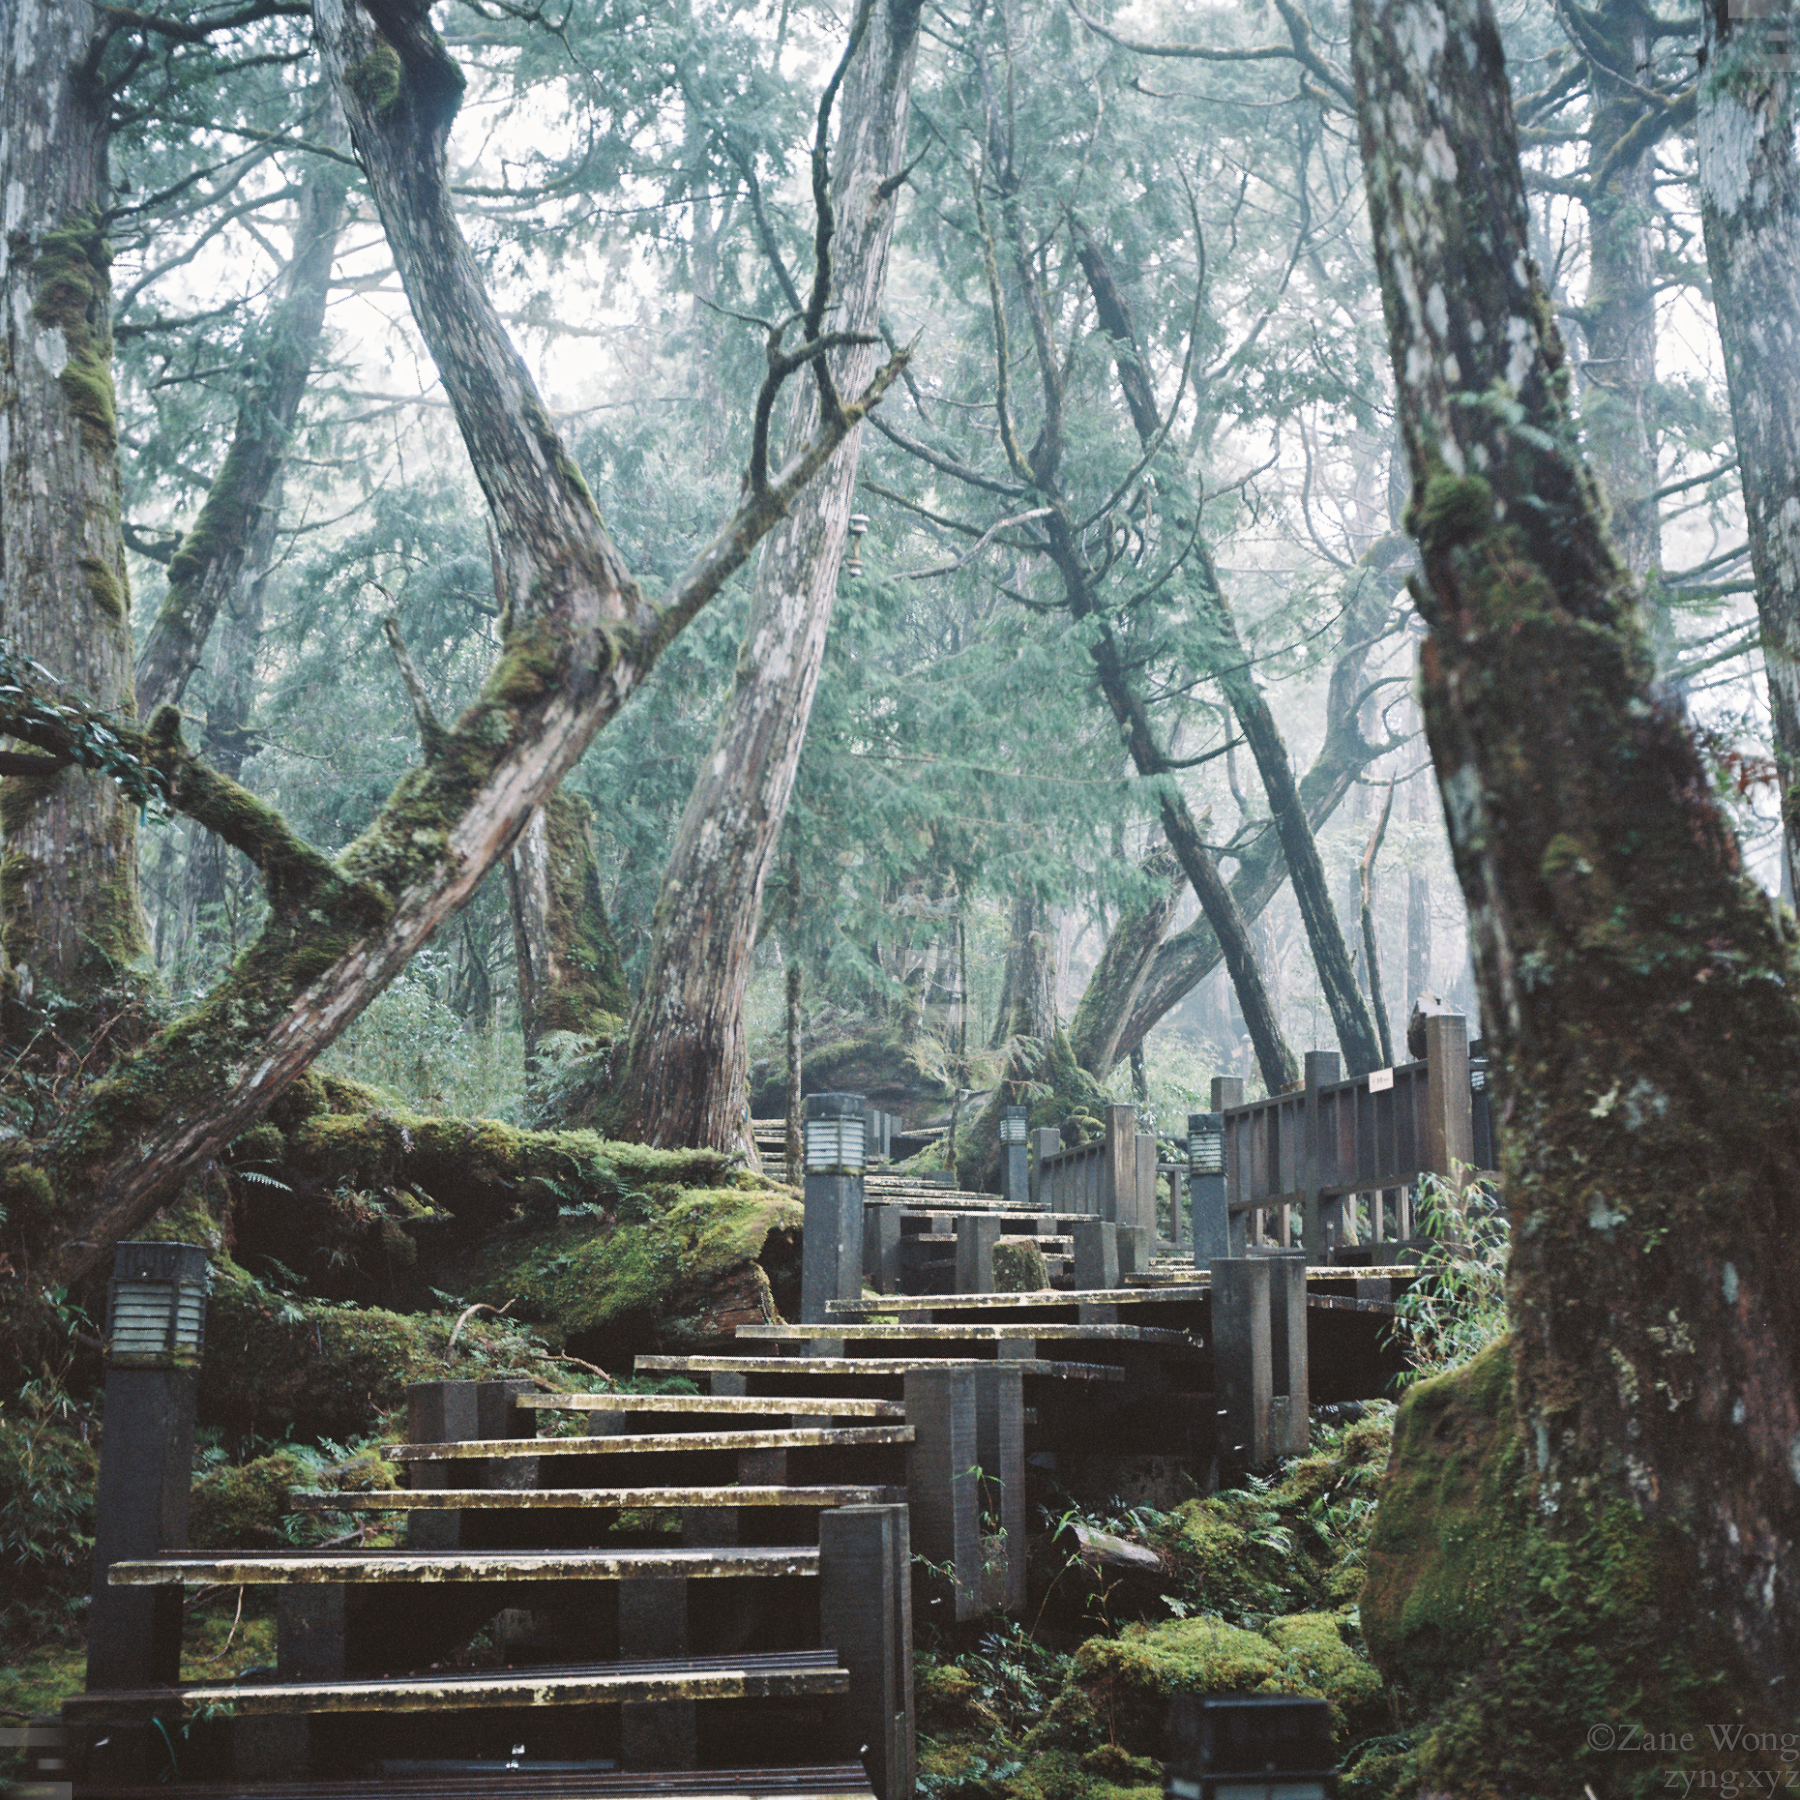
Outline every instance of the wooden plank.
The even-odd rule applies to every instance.
[[[777,1506],[818,1507],[842,1505],[904,1503],[903,1487],[866,1485],[762,1486],[717,1485],[687,1487],[492,1489],[407,1489],[348,1494],[329,1490],[289,1489],[289,1501],[297,1511],[430,1511],[460,1508],[487,1510],[529,1510],[592,1506],[620,1510],[651,1510],[696,1507]]]
[[[818,1549],[804,1545],[790,1547],[656,1548],[624,1551],[605,1550],[448,1552],[372,1551],[353,1553],[238,1553],[172,1552],[156,1558],[113,1564],[108,1578],[117,1585],[243,1585],[299,1583],[384,1584],[588,1580],[661,1575],[697,1578],[747,1576],[816,1576]]]
[[[911,1323],[739,1326],[736,1340],[801,1341],[819,1338],[847,1341],[1001,1341],[1043,1338],[1156,1343],[1187,1345],[1188,1335],[1173,1328],[1124,1325],[1085,1325],[1068,1321],[989,1323]]]
[[[376,1780],[195,1783],[149,1786],[83,1786],[84,1800],[874,1800],[874,1792],[860,1764],[791,1768],[659,1772],[513,1768],[486,1773],[472,1773],[464,1763],[427,1775],[386,1775]]]
[[[574,1437],[483,1440],[382,1446],[381,1454],[393,1461],[435,1461],[531,1455],[536,1456],[654,1453],[901,1444],[911,1441],[911,1429],[903,1424],[838,1428],[809,1427],[707,1432],[646,1432]]]
[[[1192,1279],[1176,1287],[1135,1293],[1128,1289],[1099,1289],[1077,1290],[1049,1289],[986,1295],[935,1294],[868,1298],[831,1303],[832,1316],[847,1318],[900,1311],[929,1312],[1016,1308],[1075,1308],[1084,1303],[1130,1304],[1135,1300],[1147,1303],[1203,1299],[1210,1290],[1205,1280]]]
[[[687,1394],[637,1395],[621,1393],[539,1394],[521,1396],[518,1405],[541,1410],[651,1412],[676,1412],[728,1415],[814,1415],[830,1417],[861,1417],[903,1420],[906,1412],[902,1401],[845,1396],[841,1399],[810,1397],[770,1398]]]
[[[656,1370],[816,1375],[821,1374],[885,1375],[903,1374],[909,1368],[985,1367],[990,1359],[927,1357],[859,1358],[815,1356],[797,1357],[665,1356],[638,1356],[637,1368]],[[1122,1380],[1122,1372],[1114,1366],[1020,1358],[1011,1364],[1024,1374],[1071,1380]],[[892,1300],[885,1304],[892,1311]]]
[[[670,1699],[738,1699],[841,1694],[848,1690],[848,1677],[831,1650],[740,1658],[722,1657],[672,1659],[348,1681],[198,1684],[176,1687],[99,1691],[70,1696],[62,1714],[71,1723],[160,1718],[167,1725],[176,1719],[223,1711],[233,1716],[374,1712],[443,1712],[482,1708],[609,1704]]]

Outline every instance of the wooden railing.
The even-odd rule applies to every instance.
[[[1304,1244],[1311,1260],[1324,1261],[1352,1245],[1407,1242],[1414,1235],[1410,1189],[1422,1174],[1453,1179],[1476,1163],[1467,1023],[1460,1015],[1427,1018],[1425,1060],[1342,1081],[1336,1053],[1308,1053],[1303,1090],[1241,1105],[1241,1081],[1214,1081],[1214,1108],[1223,1114],[1226,1156],[1226,1201],[1235,1256],[1249,1244]]]
[[[1104,1137],[1086,1144],[1063,1149],[1057,1132],[1043,1129],[1033,1134],[1032,1202],[1038,1209],[1051,1212],[1092,1214],[1125,1225],[1155,1228],[1157,1160],[1155,1136],[1136,1131],[1136,1108],[1128,1104],[1108,1105]]]

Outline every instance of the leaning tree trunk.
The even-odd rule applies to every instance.
[[[758,566],[751,617],[732,692],[684,813],[655,908],[652,946],[617,1082],[613,1130],[646,1143],[753,1151],[748,1126],[747,1054],[743,1013],[763,889],[787,808],[821,665],[855,482],[861,434],[853,432],[785,524],[772,533]],[[833,328],[866,338],[830,361],[838,385],[855,389],[870,377],[905,149],[912,68],[918,37],[920,0],[868,0],[858,22],[864,36],[848,66],[832,209],[837,223],[831,254],[839,276]],[[806,413],[804,431],[816,429],[817,401]]]
[[[1297,788],[1309,827],[1316,832],[1334,812],[1358,774],[1380,751],[1365,744],[1359,720],[1367,693],[1367,661],[1404,563],[1411,561],[1411,546],[1397,533],[1382,539],[1363,556],[1351,578],[1344,599],[1344,644],[1330,678],[1324,743]],[[1219,966],[1223,954],[1210,920],[1205,917],[1164,942],[1154,958],[1115,1048],[1115,1060],[1137,1048],[1152,1027]],[[1244,919],[1254,922],[1288,877],[1278,838],[1266,831],[1237,857],[1239,867],[1228,888]],[[1095,1070],[1102,1080],[1108,1071]]]
[[[129,606],[121,520],[112,372],[110,256],[103,227],[110,99],[86,65],[100,11],[86,0],[17,0],[6,18],[6,56],[0,76],[0,186],[7,214],[0,238],[0,344],[6,388],[0,431],[0,637],[89,702],[128,715],[132,712]],[[85,1034],[137,987],[129,972],[146,948],[136,883],[136,813],[111,783],[75,767],[14,757],[0,792],[5,871],[0,887],[0,941],[8,967],[9,1037],[56,1014],[59,1029]]]
[[[193,1167],[243,1130],[345,1028],[474,889],[602,726],[641,682],[665,647],[745,560],[898,372],[891,364],[781,468],[770,470],[761,438],[741,502],[665,601],[646,600],[628,576],[519,356],[502,328],[455,221],[444,152],[463,78],[430,27],[426,0],[316,0],[318,35],[422,335],[438,367],[495,522],[500,587],[512,598],[506,647],[468,710],[433,740],[362,837],[334,861],[297,838],[280,817],[185,753],[174,708],[164,707],[141,735],[116,715],[40,704],[28,670],[0,644],[0,727],[67,761],[118,769],[242,849],[262,873],[271,911],[263,933],[209,997],[91,1089],[42,1141],[12,1146],[0,1167],[0,1203],[42,1259],[31,1273],[36,1284],[62,1287],[98,1266],[118,1239],[145,1223]],[[118,530],[116,492],[94,476],[89,489]],[[30,416],[9,405],[0,418],[15,444]],[[73,272],[99,266],[84,248]]]
[[[1568,406],[1567,373],[1549,305],[1530,261],[1517,144],[1498,32],[1488,0],[1357,0],[1353,40],[1368,195],[1425,572],[1424,703],[1505,1111],[1505,1181],[1514,1230],[1510,1290],[1521,1441],[1531,1449],[1540,1516],[1563,1556],[1561,1580],[1491,1601],[1522,1654],[1502,1658],[1481,1697],[1492,1731],[1536,1730],[1547,1767],[1563,1767],[1593,1719],[1558,1718],[1554,1682],[1504,1711],[1581,1598],[1608,1607],[1606,1652],[1625,1692],[1677,1663],[1703,1720],[1791,1704],[1800,1687],[1800,1480],[1800,970],[1762,895],[1747,879],[1680,711],[1656,690],[1633,585],[1605,534]],[[1628,1778],[1617,1756],[1593,1778],[1612,1792]]]
[[[163,704],[179,704],[221,608],[234,608],[265,567],[274,537],[282,474],[299,407],[318,354],[338,239],[346,216],[349,172],[336,162],[314,158],[298,201],[291,253],[275,303],[250,352],[254,371],[238,407],[232,441],[198,515],[170,561],[167,594],[137,659],[135,680],[139,711],[147,718]],[[333,148],[348,143],[335,97],[320,94],[318,138]]]
[[[1079,1065],[1103,1083],[1117,1059],[1117,1044],[1153,959],[1172,922],[1186,884],[1178,863],[1165,847],[1152,851],[1139,865],[1140,873],[1157,885],[1149,895],[1124,907],[1109,936],[1069,1027],[1070,1047]]]
[[[1794,148],[1799,115],[1792,59],[1800,23],[1791,4],[1760,18],[1732,14],[1724,0],[1705,0],[1704,62],[1698,126],[1699,174],[1707,257],[1732,406],[1770,702],[1790,886],[1800,893],[1800,502],[1800,201],[1800,163]]]

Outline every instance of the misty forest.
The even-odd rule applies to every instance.
[[[1343,1795],[1513,1797],[1776,1791],[1800,1760],[1800,8],[1775,0],[144,0],[0,0],[0,1727],[50,1719],[97,1677],[96,1489],[109,1426],[109,1283],[120,1243],[198,1245],[211,1271],[185,1523],[155,1546],[268,1558],[430,1543],[394,1511],[422,1393],[509,1381],[528,1435],[610,1397],[747,1393],[675,1367],[802,1318],[805,1097],[865,1096],[892,1194],[1001,1195],[1007,1109],[1024,1107],[1035,1158],[1105,1142],[1128,1105],[1161,1170],[1149,1236],[1194,1279],[1189,1115],[1308,1091],[1324,1051],[1349,1083],[1422,1059],[1431,1020],[1466,1019],[1496,1148],[1389,1196],[1408,1224],[1354,1283],[1383,1372],[1256,1466],[1153,1432],[1030,1460],[1018,1601],[968,1618],[914,1579],[909,1766],[880,1800],[1146,1800],[1163,1789],[1169,1696],[1251,1691],[1327,1701]],[[172,1615],[183,1682],[290,1672],[274,1589],[238,1574],[192,1586]],[[458,1617],[413,1665],[480,1673],[532,1656],[523,1601]],[[158,1718],[119,1793],[225,1777],[208,1728]],[[1053,1241],[995,1256],[992,1289],[1074,1289]],[[626,1517],[647,1544],[699,1544],[690,1507]],[[1025,1365],[1026,1447],[1062,1415]],[[731,1654],[765,1642],[691,1602]]]

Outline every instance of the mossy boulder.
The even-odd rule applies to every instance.
[[[1291,1691],[1315,1694],[1329,1701],[1334,1727],[1340,1735],[1365,1731],[1383,1721],[1389,1709],[1380,1675],[1368,1659],[1350,1640],[1351,1615],[1343,1611],[1278,1616],[1265,1625],[1263,1635],[1289,1660],[1284,1679],[1295,1683]]]
[[[790,1190],[744,1177],[738,1185],[690,1188],[655,1182],[613,1211],[497,1235],[458,1275],[462,1291],[515,1302],[514,1312],[582,1355],[606,1360],[658,1342],[690,1346],[730,1335],[736,1324],[775,1317],[781,1292],[796,1276],[803,1211]]]
[[[1444,1699],[1493,1648],[1497,1623],[1513,1600],[1525,1561],[1529,1503],[1514,1411],[1510,1345],[1501,1340],[1464,1367],[1419,1384],[1409,1392],[1396,1414],[1391,1459],[1381,1489],[1367,1554],[1367,1570],[1360,1601],[1362,1629],[1373,1661],[1398,1692],[1427,1707]]]
[[[290,1488],[308,1485],[308,1466],[290,1452],[277,1452],[242,1464],[211,1468],[194,1481],[190,1500],[189,1543],[196,1548],[269,1548],[284,1542],[280,1521],[291,1511],[286,1498]]]
[[[995,1245],[993,1259],[993,1283],[996,1292],[1037,1292],[1050,1288],[1048,1267],[1044,1252],[1031,1238],[1000,1238]]]

